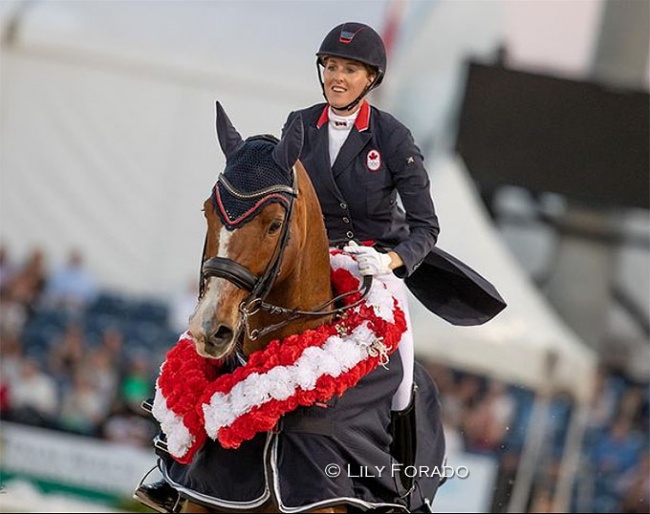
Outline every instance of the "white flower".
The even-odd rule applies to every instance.
[[[269,392],[272,398],[282,401],[287,399],[295,393],[296,384],[294,378],[289,370],[286,366],[271,368],[267,374],[268,381],[272,386]]]

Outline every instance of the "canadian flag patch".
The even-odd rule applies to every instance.
[[[366,164],[367,168],[371,171],[376,171],[380,169],[381,165],[381,156],[378,150],[372,149],[367,153]]]

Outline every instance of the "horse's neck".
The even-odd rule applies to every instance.
[[[321,254],[311,256],[305,255],[302,260],[309,262],[309,266],[299,269],[275,291],[270,293],[276,295],[278,302],[283,302],[293,308],[310,311],[315,309],[333,298],[329,257],[326,246]],[[305,318],[306,324],[314,326],[323,324],[316,319]]]
[[[297,163],[300,204],[296,206],[295,233],[296,240],[303,241],[303,246],[295,259],[290,274],[280,283],[274,284],[265,302],[283,307],[312,312],[333,298],[330,267],[328,240],[320,206],[316,193],[308,176],[301,164]],[[321,325],[331,320],[330,316],[305,316],[294,320],[258,341],[245,341],[244,348],[245,352],[262,348],[272,340],[303,332]],[[262,327],[271,325],[282,321],[282,316],[274,316],[265,312],[259,314],[258,326]]]

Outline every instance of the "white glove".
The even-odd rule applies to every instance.
[[[376,276],[388,274],[392,272],[390,265],[392,260],[388,254],[381,253],[369,246],[361,246],[351,240],[348,245],[343,248],[344,251],[350,254],[356,255],[356,260],[358,264],[361,275],[369,275]]]

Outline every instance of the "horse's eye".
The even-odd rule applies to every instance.
[[[282,226],[282,221],[278,220],[274,220],[270,225],[268,229],[268,234],[273,234],[277,232]]]

